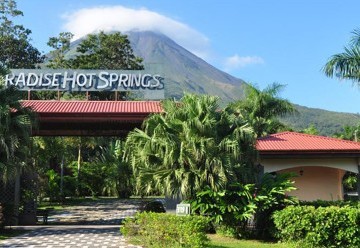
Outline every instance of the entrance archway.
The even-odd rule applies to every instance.
[[[117,136],[124,137],[130,131],[136,127],[140,127],[146,117],[153,113],[161,113],[162,109],[159,101],[56,101],[28,100],[22,102],[22,106],[31,108],[38,117],[38,125],[33,131],[33,136]]]

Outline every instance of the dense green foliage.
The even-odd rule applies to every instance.
[[[40,190],[40,198],[49,197],[53,201],[58,201],[67,196],[115,196],[123,198],[128,198],[132,193],[132,171],[130,166],[122,160],[123,148],[123,142],[114,138],[94,138],[64,137],[37,137],[33,139],[33,154],[37,156],[36,165],[37,172],[41,178],[39,182]],[[61,170],[63,175],[61,180]]]
[[[21,11],[17,9],[17,3],[13,0],[9,0],[5,1],[0,1],[0,6],[0,74],[5,74],[8,69],[25,68],[35,68],[37,64],[43,62],[43,57],[37,49],[31,45],[29,36],[31,33],[30,29],[25,28],[21,25],[16,24],[13,22],[13,18],[24,15]]]
[[[33,117],[29,109],[22,107],[20,103],[21,95],[14,87],[4,88],[3,77],[10,68],[35,68],[37,63],[41,63],[42,59],[39,51],[31,45],[29,36],[32,31],[14,23],[13,19],[23,14],[17,8],[16,2],[12,0],[0,1],[0,95],[0,180],[6,180],[20,174],[21,167],[25,167],[28,162],[27,157],[29,151],[30,137],[31,129],[34,123]]]
[[[286,128],[284,124],[279,121],[278,117],[294,114],[296,111],[293,105],[287,100],[279,97],[280,91],[286,86],[274,83],[263,90],[262,91],[253,86],[249,85],[246,87],[245,94],[245,98],[230,104],[231,108],[238,112],[249,124],[252,127],[257,138],[270,134],[275,133]]]
[[[129,218],[125,220],[124,224],[120,229],[122,234],[127,237],[137,237],[141,240],[142,244],[148,247],[160,248],[167,247],[179,247],[198,248],[205,247],[208,242],[208,239],[206,235],[206,231],[208,228],[208,221],[205,217],[197,216],[185,216],[179,217],[174,215],[159,213],[143,212],[145,213],[139,213],[133,218]]]
[[[197,193],[195,199],[191,203],[191,208],[193,212],[209,216],[214,223],[218,224],[222,223],[228,225],[238,224],[239,225],[246,220],[250,219],[256,213],[255,192],[255,185],[251,184],[244,185],[238,184],[232,184],[227,187],[227,189],[217,191],[207,188]]]
[[[143,69],[142,63],[142,59],[134,55],[127,36],[117,32],[108,34],[103,32],[96,34],[90,34],[81,42],[77,48],[78,55],[75,58],[71,60],[71,68],[88,69],[112,69],[135,70],[139,70]]]
[[[215,191],[208,188],[197,193],[195,199],[191,201],[192,211],[198,214],[209,216],[217,231],[226,235],[239,238],[248,235],[247,225],[249,220],[252,218],[258,232],[253,234],[258,237],[269,236],[268,232],[271,227],[272,223],[269,218],[274,211],[283,208],[288,205],[297,203],[295,198],[287,196],[286,193],[294,189],[293,184],[289,179],[291,175],[284,174],[274,177],[269,174],[265,174],[262,179],[261,183],[257,186],[250,184],[242,185],[238,183],[229,185],[226,189],[219,191]]]
[[[289,206],[283,210],[275,212],[273,216],[277,231],[277,236],[284,241],[298,242],[299,246],[320,247],[360,247],[360,208],[347,206],[341,207],[337,207],[333,206],[329,207],[320,207],[316,208],[312,206]]]
[[[360,207],[360,201],[345,201],[341,200],[335,201],[315,200],[317,201],[301,201],[298,203],[302,206],[314,206],[315,208],[322,207],[326,207],[333,206],[342,207],[347,206]]]
[[[124,147],[124,142],[120,140],[111,140],[108,144],[101,147],[101,155],[98,163],[100,163],[103,169],[107,172],[105,176],[105,184],[103,189],[103,193],[107,193],[109,195],[115,195],[121,198],[129,198],[134,192],[133,185],[134,187],[134,181],[132,169],[129,163],[128,163],[123,159]]]
[[[46,66],[53,69],[65,68],[71,68],[71,60],[69,60],[65,58],[66,54],[70,49],[71,39],[72,39],[74,35],[72,33],[68,32],[61,32],[58,37],[50,37],[48,43],[46,44],[55,50],[50,51],[50,52],[48,56],[48,60]]]
[[[15,174],[20,172],[20,167],[25,166],[28,161],[27,158],[29,151],[30,137],[32,125],[34,124],[33,120],[33,116],[30,110],[21,106],[19,101],[21,97],[18,91],[13,87],[5,88],[0,85],[0,159],[0,173],[1,177],[0,180],[6,180],[15,176]]]
[[[218,98],[206,95],[198,96],[189,94],[184,96],[180,102],[166,100],[162,103],[164,110],[164,114],[154,114],[144,121],[143,130],[137,129],[129,133],[126,142],[126,156],[132,165],[136,181],[137,190],[141,195],[156,192],[170,196],[181,195],[184,199],[194,196],[196,192],[207,186],[215,190],[221,190],[228,182],[236,181],[254,180],[251,163],[254,158],[254,135],[243,118],[231,110],[218,111]]]

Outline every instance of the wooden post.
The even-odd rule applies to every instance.
[[[119,92],[115,91],[115,101],[119,100],[118,99],[118,93]]]
[[[28,90],[28,100],[31,100],[31,92],[32,91]]]

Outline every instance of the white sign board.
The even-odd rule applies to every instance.
[[[122,71],[114,70],[69,70],[65,69],[59,70],[41,69],[12,69],[10,73],[5,76],[5,85],[8,86],[13,85],[20,90],[29,91],[40,91],[44,90],[57,91],[80,92],[91,91],[141,91],[150,93],[144,95],[153,95],[152,99],[160,99],[164,98],[164,79],[161,75],[147,72],[146,70],[139,70],[135,71],[131,70]]]
[[[179,216],[183,216],[190,215],[190,204],[177,204],[176,209],[176,215]]]

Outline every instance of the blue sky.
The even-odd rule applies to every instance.
[[[78,37],[98,29],[126,31],[132,29],[161,31],[181,45],[199,56],[214,66],[248,82],[263,88],[271,83],[276,82],[287,85],[281,96],[293,102],[304,106],[343,112],[360,113],[360,87],[355,87],[351,81],[341,81],[325,77],[321,70],[329,57],[334,54],[342,52],[349,41],[353,30],[360,27],[360,1],[354,0],[341,1],[329,0],[206,0],[181,0],[176,1],[162,0],[131,0],[125,1],[117,0],[17,0],[18,8],[24,12],[24,17],[16,21],[32,30],[33,45],[43,52],[50,51],[46,44],[50,36],[56,36],[63,31],[71,31]]]

